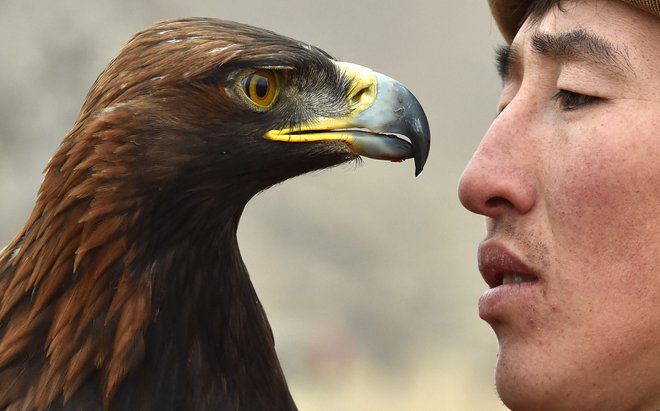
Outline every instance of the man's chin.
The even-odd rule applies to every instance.
[[[558,409],[553,406],[540,409],[539,404],[552,405],[556,400],[553,394],[552,383],[557,381],[552,381],[544,359],[538,358],[540,350],[536,347],[525,346],[524,342],[517,344],[504,344],[501,341],[496,370],[496,386],[498,394],[505,405],[510,409],[516,411],[532,410],[536,411]]]

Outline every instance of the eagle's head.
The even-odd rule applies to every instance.
[[[318,48],[265,30],[229,21],[197,18],[160,23],[137,34],[99,77],[89,94],[78,120],[78,127],[98,127],[99,131],[129,129],[131,134],[117,132],[124,140],[115,142],[131,152],[144,186],[138,190],[175,190],[179,192],[221,189],[244,200],[275,183],[302,173],[335,165],[364,156],[395,161],[414,157],[417,175],[421,172],[429,152],[429,126],[421,106],[409,91],[393,79],[357,65],[337,61]]]

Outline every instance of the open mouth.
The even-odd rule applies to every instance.
[[[523,261],[503,247],[495,243],[484,242],[479,248],[479,253],[478,258],[479,268],[486,283],[492,289],[504,285],[517,285],[534,283],[539,281],[539,277],[536,272],[526,265]]]
[[[345,141],[352,141],[356,138],[376,137],[394,140],[400,140],[408,145],[412,156],[412,143],[409,137],[402,134],[381,132],[375,131],[365,128],[339,128],[337,129],[321,130],[307,129],[297,130],[293,129],[285,133],[280,134],[276,139],[274,131],[269,133],[270,139],[285,140],[288,142],[308,142],[334,140]]]
[[[528,275],[515,273],[502,273],[497,276],[496,280],[499,280],[499,285],[516,284],[530,282],[534,282],[538,281],[538,278],[532,275]]]
[[[292,143],[305,143],[323,141],[343,141],[352,147],[355,153],[367,157],[382,160],[387,160],[399,162],[415,156],[414,147],[411,140],[407,135],[374,131],[367,128],[338,128],[325,130],[305,129],[286,129],[282,131],[271,131],[267,133],[267,138]]]

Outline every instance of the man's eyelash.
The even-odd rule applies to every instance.
[[[588,106],[597,102],[600,100],[598,97],[591,96],[578,93],[572,91],[560,89],[553,97],[553,101],[554,99],[563,111],[569,111]]]

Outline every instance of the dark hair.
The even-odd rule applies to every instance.
[[[524,22],[529,19],[534,23],[538,22],[549,10],[555,6],[557,6],[562,10],[562,0],[521,0],[516,4],[511,12],[518,24],[514,33],[518,31]]]
[[[538,20],[554,6],[558,6],[561,11],[562,7],[562,0],[531,0],[522,2],[527,4],[527,8],[525,18],[530,18],[534,20]]]

